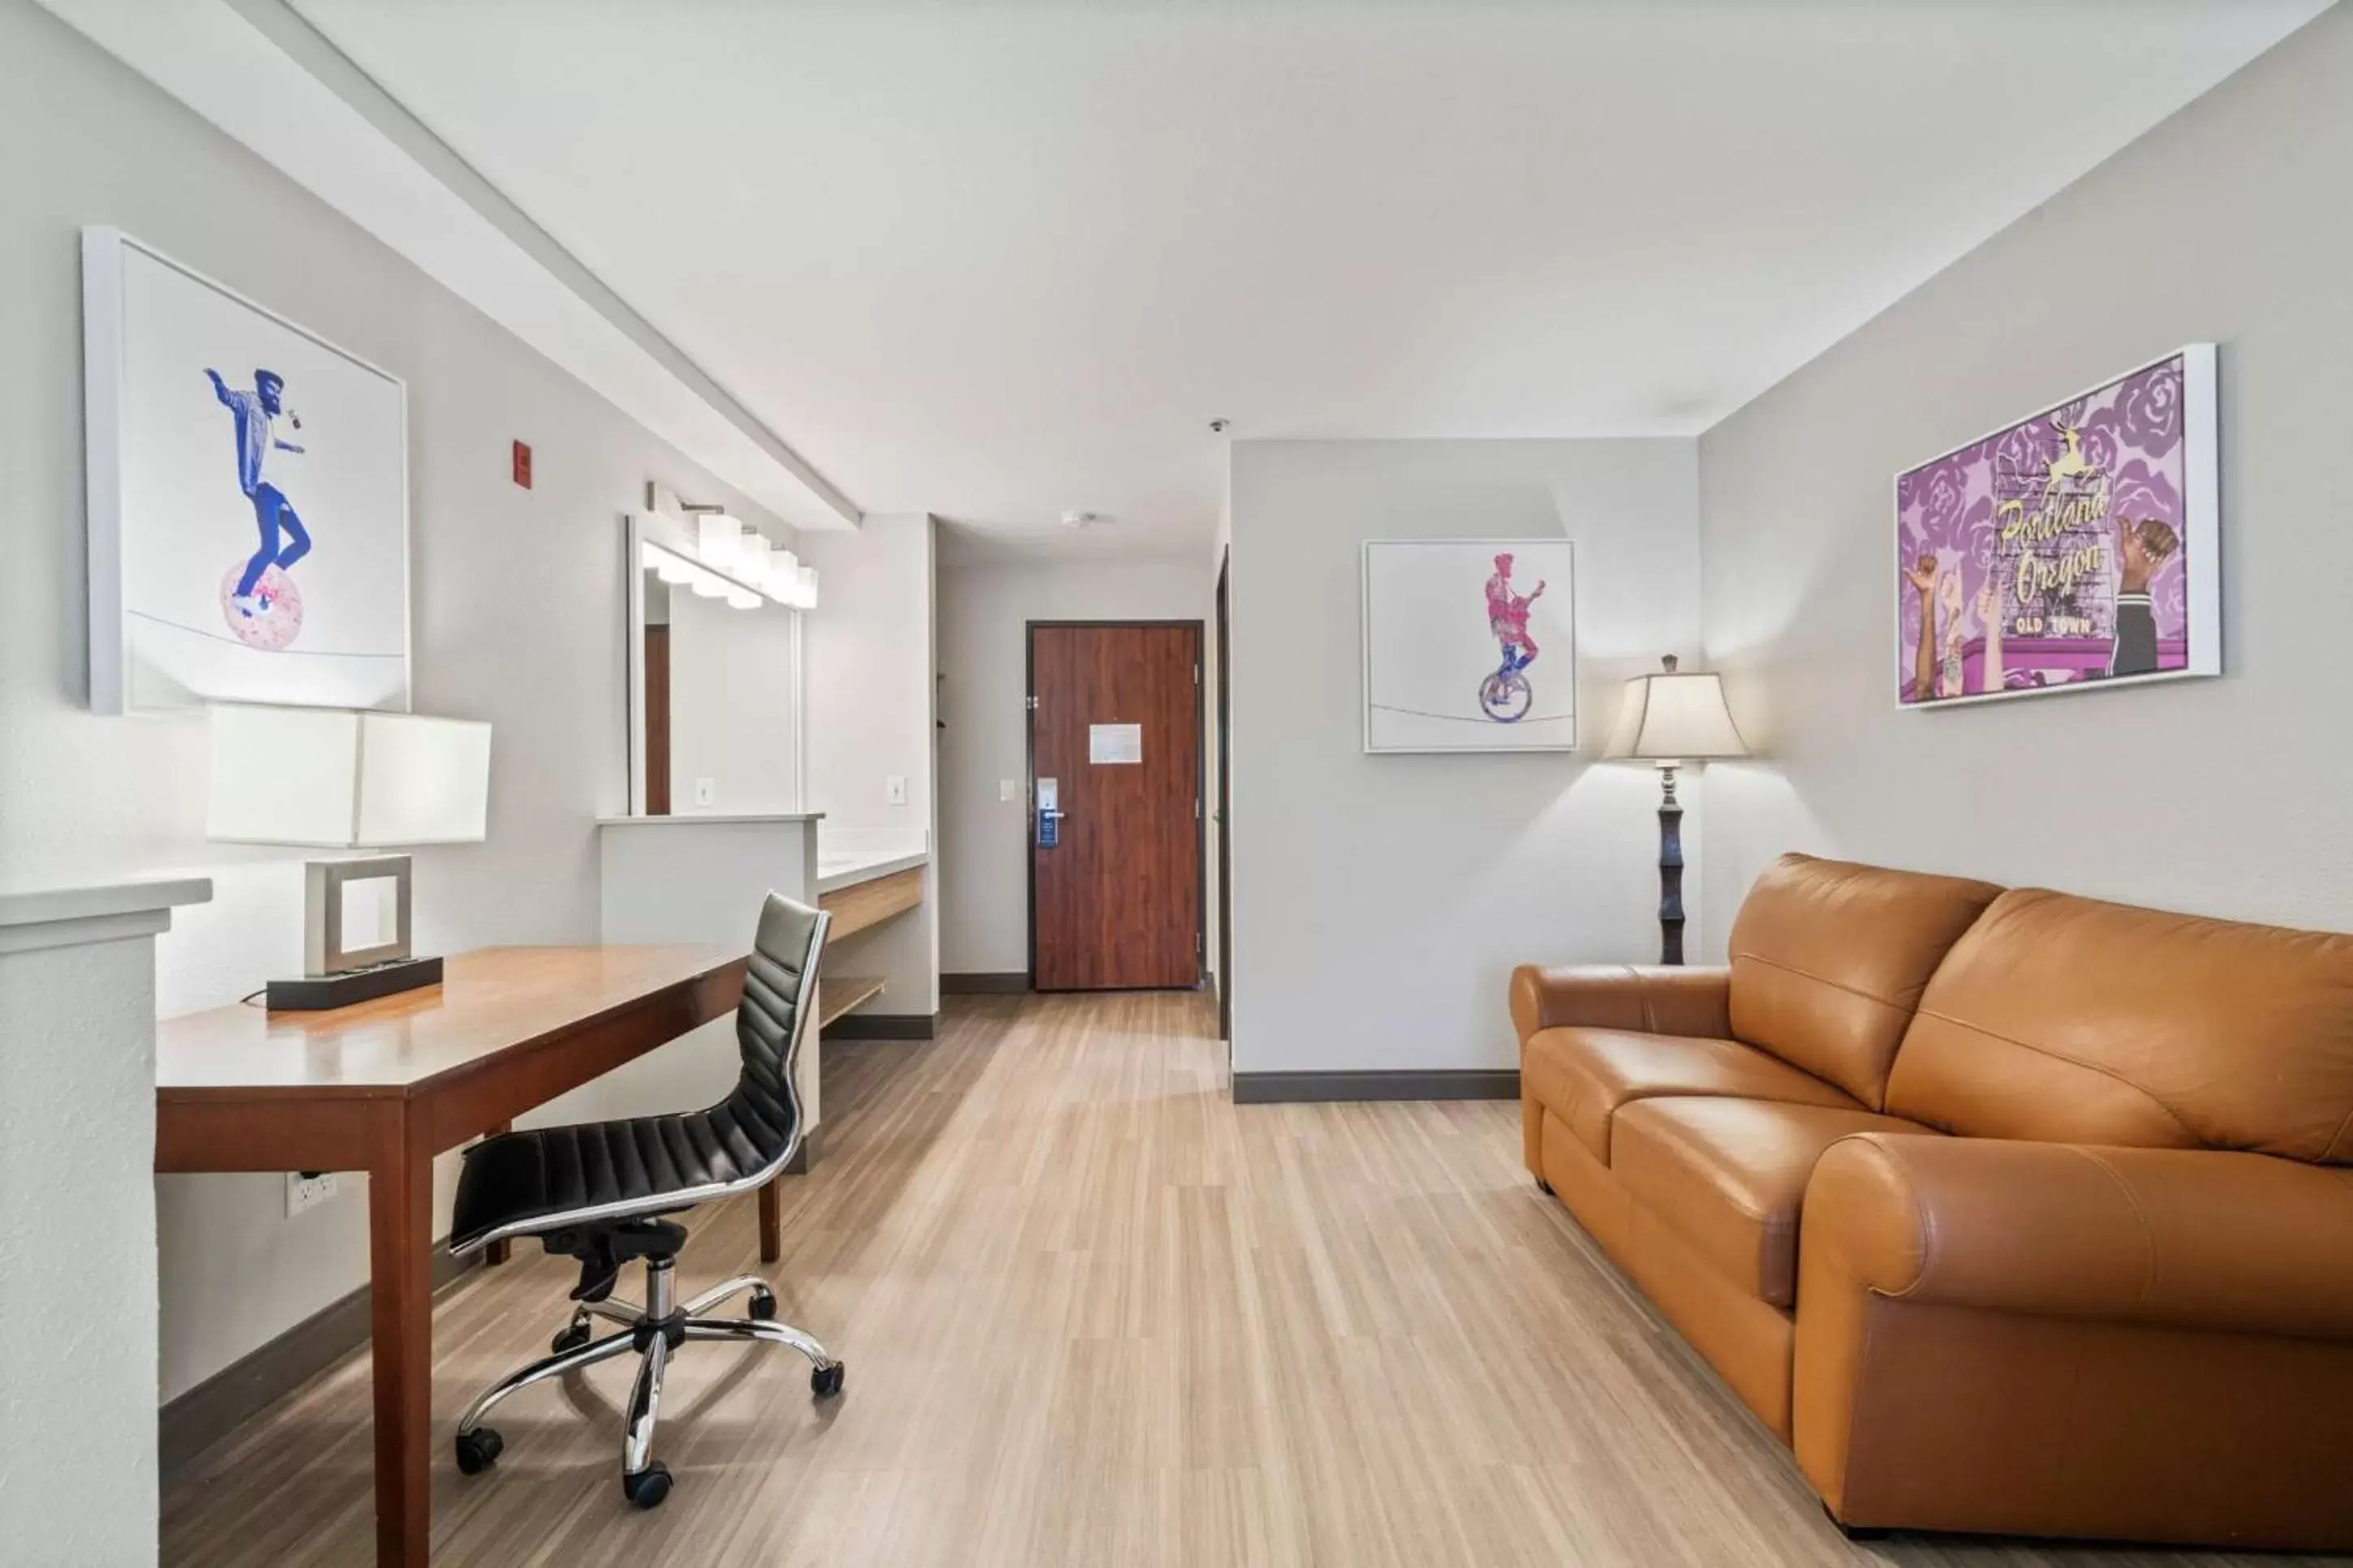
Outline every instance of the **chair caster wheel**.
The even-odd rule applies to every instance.
[[[838,1395],[843,1388],[845,1367],[841,1362],[831,1362],[816,1367],[812,1370],[810,1384],[813,1395],[822,1397]]]
[[[773,1321],[777,1315],[778,1306],[776,1297],[771,1291],[764,1289],[754,1291],[750,1296],[747,1309],[749,1317],[756,1321]]]
[[[590,1324],[585,1320],[575,1320],[565,1329],[556,1333],[550,1342],[552,1353],[561,1355],[586,1344],[591,1337]]]
[[[502,1450],[502,1439],[496,1430],[485,1426],[457,1434],[454,1444],[456,1462],[461,1473],[469,1476],[477,1475],[491,1468]]]
[[[657,1462],[649,1466],[645,1470],[622,1476],[622,1488],[627,1500],[640,1510],[650,1510],[659,1506],[669,1494],[671,1487],[671,1474],[663,1464]]]

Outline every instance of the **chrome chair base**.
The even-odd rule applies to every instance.
[[[523,1388],[634,1352],[642,1358],[629,1399],[625,1425],[622,1486],[627,1500],[641,1509],[658,1506],[670,1490],[670,1472],[651,1456],[664,1377],[670,1353],[688,1341],[731,1341],[779,1344],[795,1350],[811,1363],[811,1391],[818,1398],[837,1395],[843,1387],[844,1369],[811,1334],[774,1320],[776,1305],[773,1289],[758,1276],[738,1276],[677,1306],[673,1304],[674,1263],[670,1258],[645,1258],[646,1288],[644,1306],[609,1300],[578,1304],[567,1327],[554,1337],[552,1354],[504,1376],[481,1393],[461,1415],[455,1439],[456,1460],[461,1472],[473,1476],[491,1467],[503,1448],[502,1438],[482,1421],[495,1406]],[[749,1293],[748,1318],[735,1319],[702,1316],[730,1298]],[[599,1318],[621,1326],[615,1331],[592,1339],[589,1325]]]

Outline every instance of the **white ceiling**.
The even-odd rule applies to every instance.
[[[1235,437],[1674,434],[1704,429],[2316,14],[2325,0],[1671,0],[1558,3],[971,4],[409,0],[293,0],[301,15],[861,509],[934,511],[1007,546],[1206,551],[1225,469],[1211,416],[1231,418]],[[1054,521],[1068,507],[1113,513],[1118,524],[1075,537]]]

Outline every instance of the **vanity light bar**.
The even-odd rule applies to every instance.
[[[641,544],[641,563],[666,584],[686,585],[696,596],[724,599],[733,608],[752,609],[766,598],[791,608],[808,610],[816,606],[817,575],[815,569],[799,563],[793,552],[772,545],[757,534],[744,534],[733,519],[707,515],[699,519],[694,553],[647,539]]]

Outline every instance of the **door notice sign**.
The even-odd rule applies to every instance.
[[[1141,724],[1090,724],[1089,729],[1090,763],[1095,764],[1136,764],[1142,762]]]

